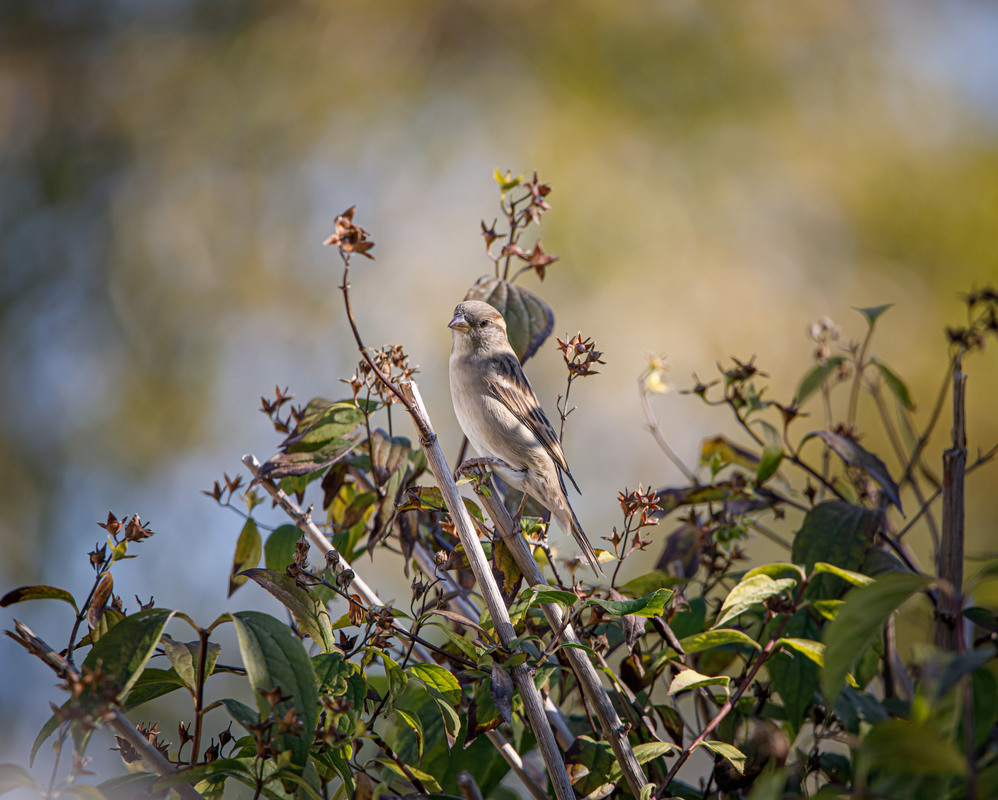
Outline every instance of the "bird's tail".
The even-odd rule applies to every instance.
[[[578,544],[594,572],[599,576],[605,576],[605,573],[600,564],[596,554],[580,524],[573,510],[569,506],[570,526],[566,526]]]

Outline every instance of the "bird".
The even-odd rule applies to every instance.
[[[564,476],[580,491],[570,471],[560,442],[524,373],[521,364],[507,338],[507,325],[501,313],[487,302],[468,300],[457,305],[448,326],[452,331],[453,343],[449,363],[451,394],[455,413],[462,430],[479,455],[486,457],[493,472],[514,488],[529,495],[550,511],[561,527],[574,537],[594,572],[603,576],[603,569],[567,498]]]

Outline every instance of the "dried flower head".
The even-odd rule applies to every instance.
[[[325,240],[323,244],[337,246],[342,254],[350,254],[355,252],[368,258],[374,259],[368,252],[374,245],[374,241],[370,241],[370,234],[359,226],[352,223],[356,207],[352,205],[349,209],[335,218],[335,224],[336,232]]]

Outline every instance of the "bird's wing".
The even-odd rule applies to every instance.
[[[569,470],[562,446],[553,427],[546,416],[514,353],[503,353],[493,359],[494,369],[488,384],[489,392],[497,399],[523,424],[528,427],[561,470],[566,474],[578,492],[578,487]]]

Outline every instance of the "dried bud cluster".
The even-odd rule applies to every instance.
[[[409,355],[405,353],[402,345],[393,344],[371,353],[371,359],[382,374],[386,376],[396,385],[401,381],[410,380],[420,367],[409,365]],[[355,401],[361,390],[366,387],[384,403],[389,404],[400,402],[398,398],[374,372],[368,362],[362,358],[354,375],[350,380],[344,382],[351,386]]]
[[[603,352],[596,350],[594,341],[590,338],[583,339],[582,334],[578,333],[569,340],[566,334],[566,341],[557,338],[557,348],[562,354],[569,372],[570,381],[576,377],[586,377],[599,373],[592,368],[596,364],[606,364],[602,359]]]
[[[351,254],[355,252],[368,258],[374,259],[368,251],[374,246],[374,242],[370,240],[370,234],[352,221],[357,206],[353,206],[334,219],[336,232],[325,240],[324,244],[338,247],[342,255]]]

